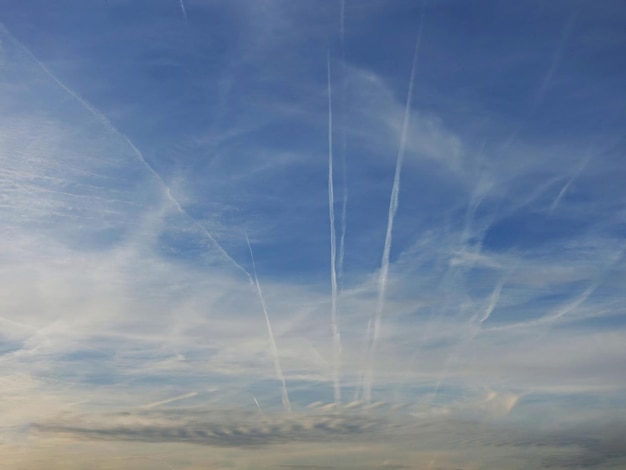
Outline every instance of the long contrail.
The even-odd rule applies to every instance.
[[[184,19],[187,20],[187,15],[186,10],[184,5],[183,0],[179,0],[180,6],[183,16]]]
[[[381,319],[384,307],[392,240],[394,219],[398,208],[401,172],[405,153],[407,135],[411,114],[411,108],[414,80],[416,74],[418,54],[421,42],[423,27],[423,15],[422,15],[412,61],[412,65],[402,127],[390,202],[387,227],[378,285],[378,294],[376,311],[372,324],[367,326],[371,336],[370,349],[370,361],[365,388],[365,393],[364,397],[367,402],[371,402],[371,390],[373,378],[373,358],[380,333]]]
[[[146,160],[141,152],[126,135],[113,126],[109,119],[101,112],[62,82],[24,45],[9,32],[1,23],[0,28],[11,38],[13,42],[29,56],[50,78],[95,117],[103,123],[108,130],[125,141],[130,147],[139,161],[155,178],[163,187],[168,199],[181,215],[189,219],[195,227],[201,231],[214,245],[233,265],[244,273],[250,282],[255,284],[264,313],[270,337],[276,371],[282,386],[282,401],[287,411],[292,412],[287,392],[286,384],[278,358],[276,345],[271,328],[266,306],[256,274],[256,270],[253,256],[252,260],[254,271],[254,282],[249,272],[229,255],[227,251],[222,247],[207,229],[188,213],[171,193],[170,189],[163,179]],[[246,233],[246,239],[252,257],[252,250]]]
[[[260,284],[258,279],[254,257],[251,245],[247,233],[245,235],[246,242],[249,249],[252,263],[254,283],[256,287],[257,292],[263,311],[266,323],[270,344],[271,352],[273,357],[275,370],[277,377],[282,385],[282,402],[285,410],[291,413],[291,408],[285,378],[280,363],[276,342],[271,325],[267,308]]]
[[[198,395],[197,391],[189,393],[174,397],[160,401],[144,405],[140,408],[149,409],[157,407],[166,404],[185,399],[194,397]]]
[[[345,0],[341,0],[340,5],[340,42],[342,62],[342,82],[341,105],[341,129],[342,133],[341,148],[342,176],[343,193],[342,197],[341,228],[338,260],[337,264],[338,278],[341,290],[343,291],[344,279],[345,240],[347,225],[347,213],[348,195],[347,172],[347,162],[346,149],[347,145],[346,126],[346,91],[347,87],[346,72],[345,45]]]
[[[340,370],[341,344],[340,333],[337,320],[337,284],[336,261],[336,244],[334,202],[333,175],[333,142],[332,97],[331,69],[330,60],[330,51],[328,51],[327,58],[328,90],[328,188],[329,205],[330,235],[331,285],[331,322],[333,337],[333,370],[334,392],[335,404],[341,403]]]
[[[205,227],[201,224],[184,209],[175,197],[171,194],[171,190],[160,175],[147,161],[140,150],[135,146],[129,138],[115,127],[105,115],[75,92],[69,88],[54,75],[31,51],[11,34],[1,23],[0,26],[16,45],[24,51],[53,81],[78,102],[97,119],[102,122],[109,131],[126,142],[132,150],[139,161],[144,167],[161,185],[164,189],[168,200],[176,209],[179,213],[191,221],[193,225],[209,239],[222,255],[226,258],[237,268],[245,273],[249,279],[250,276],[246,269],[234,260]]]

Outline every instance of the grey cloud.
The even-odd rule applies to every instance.
[[[86,439],[99,439],[119,441],[162,442],[181,442],[202,445],[225,447],[253,447],[298,441],[315,442],[323,442],[358,435],[361,439],[368,432],[390,428],[382,419],[373,415],[359,414],[338,414],[288,415],[271,418],[258,418],[258,415],[238,411],[228,412],[212,412],[170,411],[155,413],[147,412],[92,415],[65,415],[49,421],[38,423],[33,427],[40,433],[66,435]]]

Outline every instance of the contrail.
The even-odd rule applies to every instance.
[[[544,97],[548,90],[555,74],[559,67],[571,32],[579,14],[582,8],[583,0],[579,0],[568,17],[565,24],[562,28],[558,44],[552,56],[550,65],[540,85],[533,98],[528,115],[512,132],[503,145],[506,148],[513,143],[519,134],[527,125],[543,101]]]
[[[252,248],[247,233],[245,235],[246,242],[249,249],[252,263],[254,283],[256,287],[257,292],[263,311],[265,317],[272,355],[273,355],[275,371],[278,378],[282,385],[282,402],[285,410],[291,413],[291,406],[289,400],[285,377],[284,377],[280,363],[276,342],[271,325],[267,308],[262,291],[258,278]]]
[[[479,320],[479,325],[481,325],[490,317],[494,310],[499,300],[502,289],[504,285],[504,278],[494,289],[491,294],[489,298],[489,302],[482,316]]]
[[[340,39],[343,44],[343,40],[345,31],[345,0],[341,0],[340,3]]]
[[[129,138],[115,127],[105,115],[76,93],[69,88],[54,75],[29,49],[13,36],[1,23],[0,26],[16,45],[24,51],[52,80],[78,102],[97,119],[102,122],[109,131],[126,142],[133,151],[136,157],[146,169],[163,187],[168,200],[176,209],[179,213],[191,221],[193,225],[209,239],[222,255],[228,259],[234,266],[245,273],[249,279],[250,276],[246,269],[234,260],[203,225],[201,224],[186,211],[172,194],[170,189],[163,179],[146,160],[142,153],[132,142]]]
[[[264,414],[261,407],[258,402],[255,396],[253,396],[253,399],[261,415],[265,415]]]
[[[561,32],[558,45],[553,54],[550,66],[534,98],[533,105],[533,109],[537,107],[543,100],[543,98],[551,83],[554,75],[559,66],[570,35],[577,18],[582,8],[583,1],[579,0],[577,4],[569,16]]]
[[[421,42],[423,27],[423,16],[422,14],[413,57],[409,85],[398,152],[389,208],[387,228],[378,284],[378,295],[376,311],[373,321],[368,327],[368,332],[371,337],[370,344],[370,360],[368,376],[365,385],[365,397],[366,402],[371,402],[371,390],[373,377],[373,358],[378,338],[380,333],[381,319],[384,308],[386,288],[389,268],[390,252],[392,241],[393,225],[399,201],[400,180],[406,145],[406,141],[411,114],[411,106],[414,80],[417,67],[418,54]]]
[[[187,15],[186,10],[184,5],[183,0],[179,0],[180,6],[183,16],[184,19],[187,20]]]
[[[145,409],[149,409],[157,407],[166,404],[185,399],[194,397],[198,395],[198,393],[196,392],[191,392],[193,393],[189,393],[164,400],[148,404],[141,407],[141,408]]]
[[[566,184],[562,188],[557,196],[551,205],[549,213],[552,213],[558,206],[561,200],[564,196],[568,190],[571,185],[577,178],[582,172],[588,164],[591,159],[591,154],[588,150],[588,155],[583,160],[577,169]]]
[[[341,0],[340,5],[340,42],[342,62],[342,82],[341,105],[342,109],[341,118],[342,137],[341,146],[342,176],[343,191],[342,198],[341,227],[339,254],[337,266],[340,289],[343,290],[344,280],[345,239],[347,224],[347,211],[348,195],[347,172],[347,161],[346,152],[347,140],[345,124],[346,124],[346,91],[347,87],[346,74],[345,45],[345,0]]]
[[[330,230],[331,284],[331,321],[333,337],[333,350],[334,354],[333,367],[334,394],[335,402],[338,405],[341,401],[340,372],[341,340],[337,319],[337,285],[336,262],[336,240],[335,227],[334,204],[333,173],[333,148],[332,93],[330,55],[330,51],[327,52],[328,94],[328,110],[329,114],[328,121],[328,186],[329,208]]]
[[[431,404],[436,398],[440,387],[447,375],[452,362],[463,348],[471,343],[471,342],[480,332],[483,323],[489,319],[499,301],[503,287],[509,278],[517,267],[517,262],[500,280],[496,285],[489,296],[484,311],[479,319],[478,314],[474,315],[471,321],[470,328],[467,336],[463,341],[463,338],[452,352],[448,356],[439,377],[430,400]]]
[[[235,260],[228,253],[217,241],[206,228],[188,213],[171,193],[170,189],[163,179],[146,160],[141,152],[126,135],[113,126],[106,116],[59,80],[32,52],[9,32],[1,23],[0,28],[10,37],[12,41],[30,57],[52,80],[77,101],[96,118],[103,123],[108,130],[126,142],[133,151],[140,162],[153,177],[163,186],[166,195],[171,204],[176,208],[179,213],[191,221],[194,226],[206,236],[226,259],[234,266],[245,274],[251,284],[256,284],[257,289],[265,316],[270,336],[276,369],[283,386],[282,400],[287,410],[292,412],[287,393],[286,384],[279,362],[275,343],[266,307],[255,271],[255,283],[249,272]],[[252,251],[246,234],[246,239],[251,255]]]

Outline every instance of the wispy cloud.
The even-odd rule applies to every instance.
[[[620,151],[623,138],[623,72],[617,67],[623,9],[603,4],[549,5],[530,11],[522,3],[513,13],[487,3],[460,8],[441,4],[339,2],[321,7],[314,2],[179,3],[185,22],[171,16],[176,3],[144,5],[111,0],[93,8],[72,0],[65,9],[40,9],[32,0],[0,7],[5,27],[0,27],[0,452],[5,466],[25,469],[134,468],[516,468],[522,453],[533,468],[572,467],[577,460],[600,469],[621,466],[624,344],[624,169]],[[533,110],[513,139],[510,134],[529,105]],[[413,53],[407,97],[407,58]]]

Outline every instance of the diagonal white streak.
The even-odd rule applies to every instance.
[[[280,363],[277,346],[271,325],[268,311],[262,291],[260,283],[258,279],[254,257],[251,245],[246,232],[245,236],[247,245],[250,253],[253,271],[253,277],[257,292],[263,311],[266,323],[270,343],[270,347],[273,358],[276,375],[282,386],[282,402],[284,407],[287,412],[291,413],[291,407],[288,395],[286,382]]]
[[[59,80],[31,51],[6,30],[4,26],[0,24],[0,28],[2,28],[18,47],[22,49],[50,78],[95,117],[103,123],[108,130],[126,142],[133,151],[136,157],[149,173],[163,186],[167,198],[180,214],[189,219],[195,227],[205,235],[225,258],[229,260],[231,264],[243,272],[251,283],[255,285],[266,320],[277,375],[282,384],[282,400],[286,410],[292,412],[287,392],[286,383],[280,365],[276,346],[267,310],[259,282],[256,275],[256,270],[253,257],[254,280],[248,271],[230,256],[226,250],[222,247],[207,229],[188,213],[171,193],[170,189],[163,179],[146,160],[141,152],[126,135],[113,126],[106,116]],[[252,257],[252,250],[247,235],[246,239]]]
[[[330,233],[331,289],[331,323],[333,338],[333,369],[334,397],[337,404],[341,403],[340,371],[341,341],[337,318],[337,292],[336,253],[336,240],[334,206],[333,171],[333,137],[332,102],[331,64],[330,63],[330,52],[328,52],[327,57],[328,91],[328,186]]]
[[[106,128],[112,133],[126,142],[132,150],[136,157],[142,165],[160,184],[164,188],[165,194],[168,200],[176,209],[179,213],[191,221],[194,226],[207,237],[223,256],[234,266],[245,273],[249,279],[250,276],[246,269],[236,262],[218,242],[208,230],[184,209],[176,198],[171,194],[171,190],[160,175],[147,161],[140,150],[135,146],[129,138],[115,127],[105,115],[75,92],[69,88],[54,75],[29,49],[8,32],[4,26],[0,25],[17,46],[23,50],[43,71],[47,75],[60,87],[79,103],[96,118],[103,123]]]
[[[398,208],[399,201],[400,181],[403,162],[405,154],[407,134],[411,115],[411,104],[419,50],[421,42],[423,27],[423,15],[421,19],[413,57],[406,103],[405,108],[398,152],[388,214],[387,228],[378,283],[378,291],[376,311],[373,319],[368,326],[368,338],[370,339],[369,368],[365,385],[364,398],[367,402],[371,402],[371,390],[373,379],[373,361],[377,343],[380,333],[382,316],[384,308],[392,241],[394,219]]]
[[[180,6],[182,13],[184,19],[187,20],[187,15],[186,10],[184,5],[183,0],[179,0]]]
[[[265,415],[264,414],[260,405],[255,396],[253,396],[253,399],[257,407],[260,414],[263,415]]]
[[[567,192],[569,188],[580,175],[588,164],[592,157],[591,150],[588,150],[587,155],[583,160],[574,173],[567,182],[562,188],[550,207],[549,213],[552,213],[558,206],[560,202]]]
[[[189,393],[174,397],[160,401],[148,404],[140,407],[144,409],[149,409],[174,402],[197,396],[199,394],[196,392]]]

